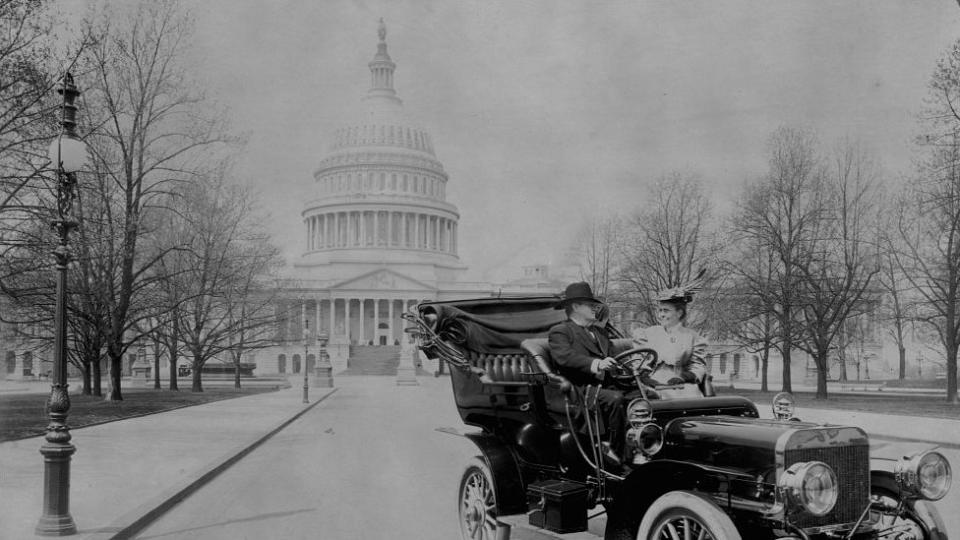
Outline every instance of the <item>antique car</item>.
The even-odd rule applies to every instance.
[[[578,391],[555,369],[546,340],[549,328],[566,317],[555,296],[424,302],[406,316],[423,354],[448,365],[456,405],[464,424],[480,429],[464,434],[480,450],[461,478],[458,496],[460,530],[464,539],[505,539],[521,525],[560,538],[589,536],[590,520],[605,519],[604,538],[657,539],[932,539],[948,538],[940,517],[930,501],[942,498],[950,487],[951,474],[949,462],[935,450],[890,457],[871,457],[868,434],[855,426],[806,423],[794,417],[792,396],[783,393],[774,399],[772,419],[761,419],[756,404],[741,396],[716,396],[708,383],[694,388],[659,388],[657,397],[643,392],[628,404],[627,454],[619,461],[606,458],[606,444],[596,427],[596,408],[589,393]],[[616,384],[639,384],[638,365],[656,351],[640,349],[607,324],[622,367]]]

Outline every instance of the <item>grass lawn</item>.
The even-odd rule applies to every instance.
[[[960,405],[949,404],[945,400],[945,395],[890,395],[883,392],[868,392],[853,394],[832,394],[825,400],[817,400],[812,392],[794,392],[799,416],[803,419],[803,408],[820,409],[834,409],[869,412],[883,414],[895,414],[941,418],[960,419]],[[773,397],[777,392],[761,392],[757,390],[738,389],[732,390],[727,387],[715,386],[718,395],[741,395],[756,402],[759,408],[769,408]]]
[[[189,406],[276,390],[276,387],[254,387],[237,390],[231,387],[209,387],[198,393],[188,390],[173,391],[142,388],[123,388],[124,401],[105,401],[100,397],[70,394],[71,405],[66,422],[72,429]],[[19,394],[0,394],[0,442],[39,436],[45,434],[49,419],[46,409],[47,393],[23,393]]]

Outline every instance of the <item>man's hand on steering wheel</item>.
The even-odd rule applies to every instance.
[[[597,365],[597,369],[601,372],[609,371],[618,369],[620,366],[618,362],[614,358],[610,357],[605,357],[607,358],[600,359]]]

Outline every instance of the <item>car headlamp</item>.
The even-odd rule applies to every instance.
[[[797,462],[786,470],[779,481],[779,485],[791,503],[816,516],[823,516],[832,510],[836,503],[838,496],[838,483],[836,474],[831,467],[821,461]]]
[[[653,408],[649,401],[639,398],[631,401],[627,407],[627,420],[631,426],[626,435],[627,441],[643,456],[652,456],[659,452],[664,443],[664,433],[660,426],[653,422]]]
[[[794,417],[795,409],[795,401],[793,395],[787,392],[780,392],[774,396],[772,403],[772,410],[774,419],[781,420],[789,420]]]
[[[652,456],[656,454],[662,449],[664,442],[664,435],[662,429],[657,424],[649,423],[639,429],[636,438],[639,450],[646,456]]]
[[[896,480],[901,489],[910,495],[917,496],[930,500],[938,500],[944,497],[949,490],[952,478],[951,468],[948,460],[940,453],[933,451],[925,451],[901,458],[897,463],[894,471]]]

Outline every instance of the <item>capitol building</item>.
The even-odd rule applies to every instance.
[[[303,349],[304,336],[327,335],[334,373],[348,368],[358,373],[389,372],[390,361],[398,357],[405,325],[400,315],[422,301],[490,296],[494,294],[556,294],[563,286],[542,280],[518,280],[511,285],[464,281],[467,268],[458,257],[459,210],[445,198],[449,178],[435,152],[432,136],[404,114],[403,103],[394,87],[395,65],[387,51],[386,28],[381,20],[376,54],[369,63],[370,87],[363,99],[364,112],[355,122],[335,130],[328,152],[320,158],[303,206],[303,253],[290,267],[277,301],[278,328],[276,345],[250,353],[247,362],[255,362],[257,375],[300,373],[302,359],[311,371],[315,355]]]

